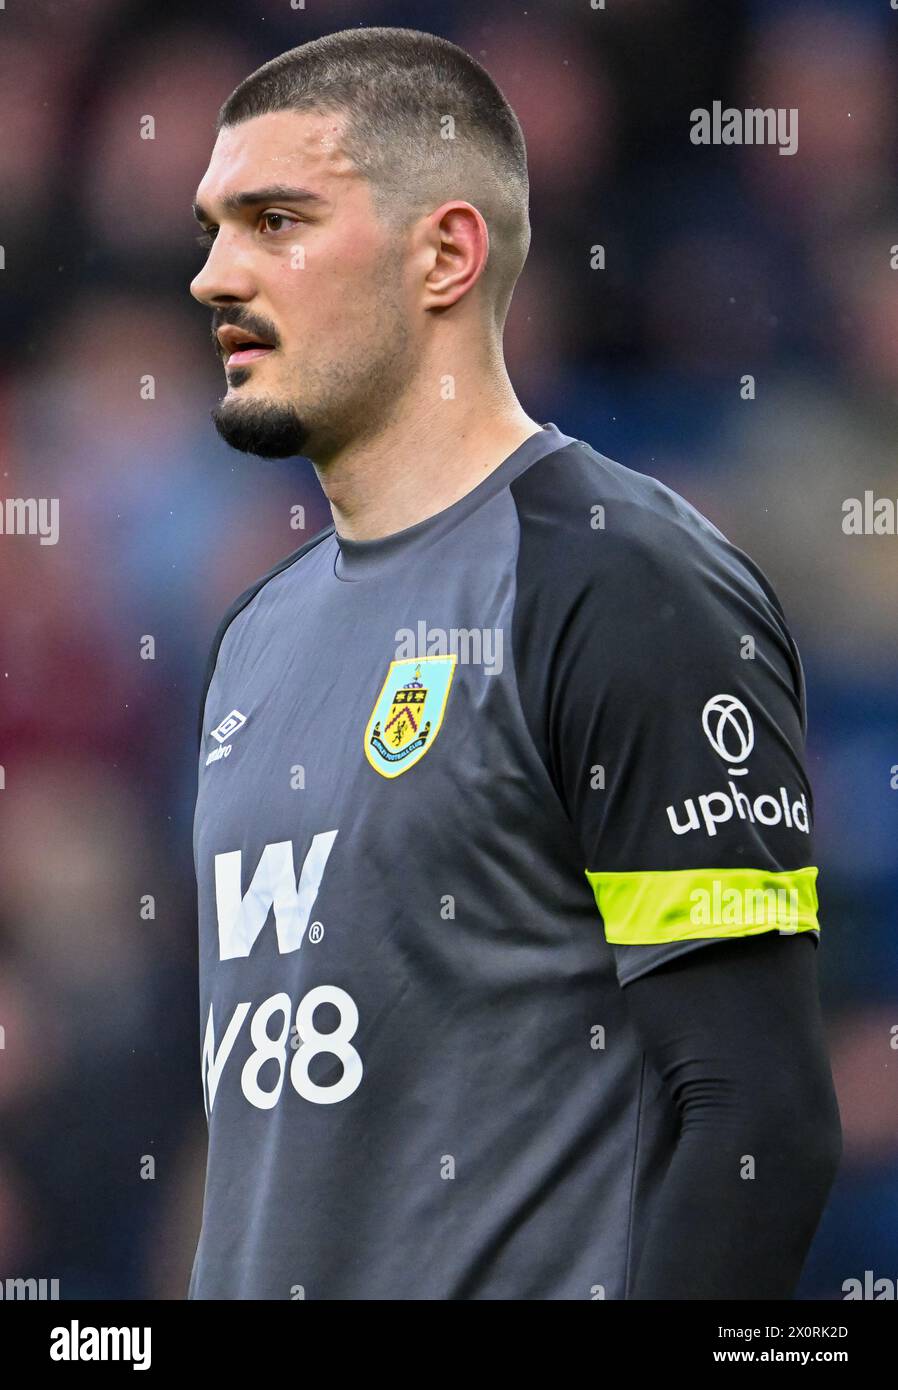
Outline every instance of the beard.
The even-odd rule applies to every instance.
[[[308,428],[295,407],[289,404],[252,400],[235,400],[220,402],[211,413],[216,430],[223,440],[234,449],[266,459],[279,459],[302,455],[308,436]],[[240,384],[235,372],[231,379],[234,385]]]
[[[210,413],[219,436],[233,449],[267,459],[307,456],[317,465],[326,463],[328,456],[353,439],[368,433],[387,416],[413,374],[410,337],[397,279],[396,285],[381,286],[370,313],[358,321],[365,326],[361,341],[340,344],[338,359],[315,363],[303,360],[304,399],[300,408],[288,400],[226,396]],[[228,382],[236,390],[249,379],[251,369],[239,367],[228,373]],[[366,325],[375,321],[379,327],[379,342],[373,349]],[[292,367],[287,358],[287,376]]]

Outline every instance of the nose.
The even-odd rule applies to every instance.
[[[210,308],[236,301],[245,302],[252,298],[256,290],[248,264],[224,229],[219,229],[203,267],[190,283],[190,293],[196,299]]]

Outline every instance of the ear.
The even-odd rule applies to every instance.
[[[489,233],[483,216],[472,204],[460,201],[452,201],[435,210],[425,221],[423,230],[428,254],[428,265],[424,285],[425,294],[424,307],[428,309],[446,309],[460,300],[473,286],[484,272],[489,254]]]

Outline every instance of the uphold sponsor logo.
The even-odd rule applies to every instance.
[[[685,824],[679,822],[675,807],[671,805],[666,808],[671,827],[675,834],[682,835],[703,825],[711,838],[717,833],[717,826],[728,821],[736,815],[741,819],[774,827],[782,822],[789,828],[795,828],[804,833],[809,834],[808,810],[804,793],[791,803],[785,786],[779,786],[778,797],[771,794],[761,794],[752,800],[731,781],[727,784],[730,792],[718,791],[700,795],[696,800],[689,798],[683,803],[686,816]]]
[[[810,833],[806,796],[802,794],[792,801],[785,786],[780,786],[776,795],[765,793],[752,799],[729,780],[728,791],[715,791],[684,801],[685,822],[679,817],[673,804],[665,808],[674,834],[682,835],[703,825],[710,838],[716,835],[718,826],[734,817],[771,826],[783,823],[806,834]],[[719,694],[707,701],[702,713],[702,726],[716,754],[728,763],[744,763],[754,747],[753,721],[747,707],[733,695]],[[728,766],[730,777],[747,776],[748,769],[743,766]]]
[[[711,698],[706,704],[702,713],[702,726],[715,752],[725,761],[740,764],[746,760],[751,752],[754,744],[753,722],[746,706],[735,697],[725,694],[721,694]],[[745,775],[748,769],[729,767],[731,775]]]

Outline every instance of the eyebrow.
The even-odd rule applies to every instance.
[[[322,204],[327,201],[319,194],[304,188],[281,185],[273,185],[269,187],[237,193],[226,194],[221,200],[221,205],[225,212],[235,213],[245,208],[269,202]],[[199,203],[195,202],[191,206],[195,218],[201,223],[210,222],[214,220]]]

